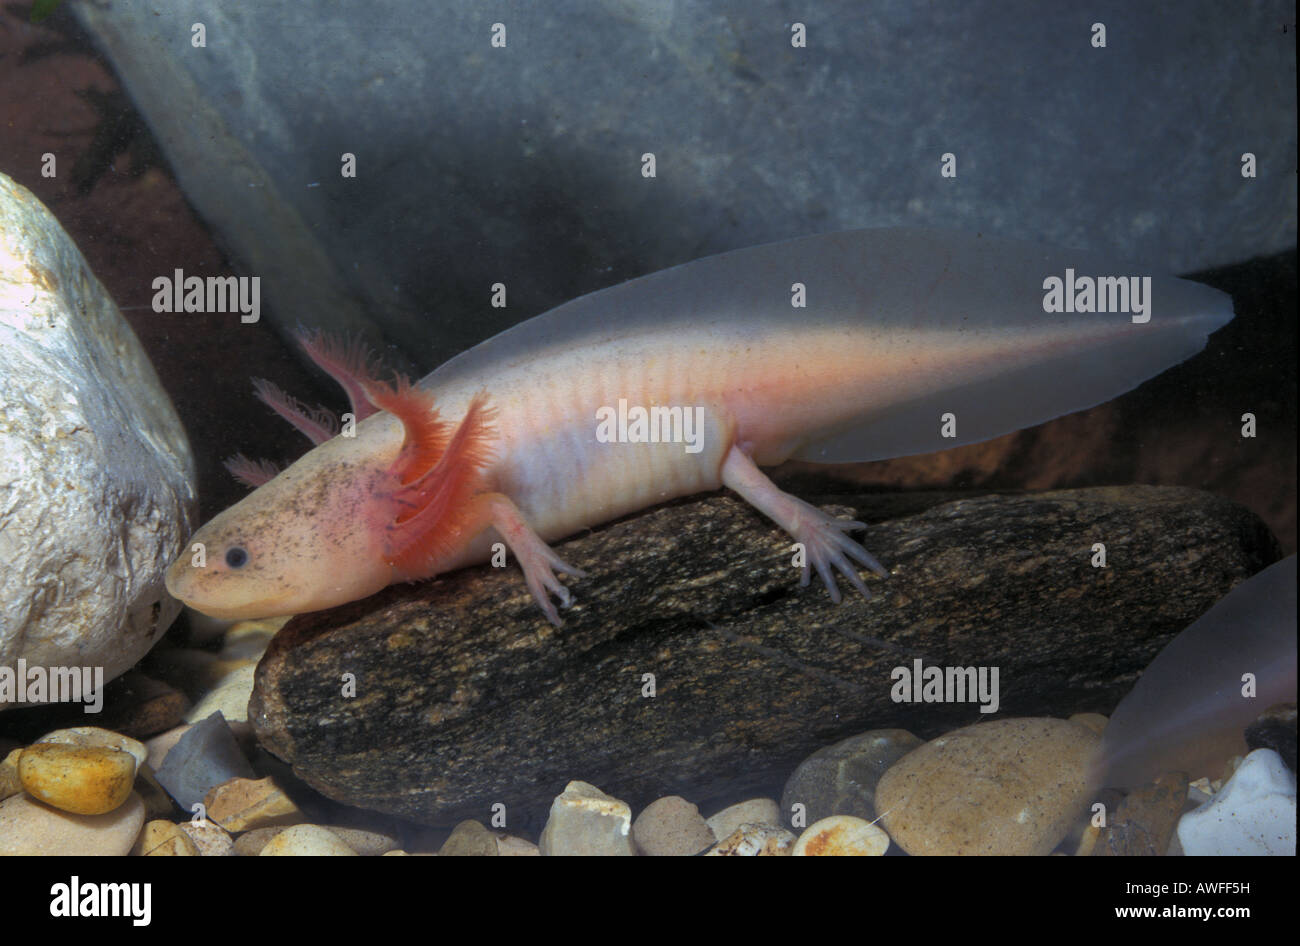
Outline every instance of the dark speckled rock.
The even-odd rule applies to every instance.
[[[314,787],[337,799],[437,825],[490,816],[493,804],[503,803],[511,832],[539,827],[552,798],[573,778],[594,782],[638,809],[657,797],[676,793],[705,808],[776,791],[799,762],[815,750],[870,728],[902,727],[923,737],[988,718],[973,704],[899,704],[891,701],[891,669],[922,657],[926,664],[999,666],[1002,717],[1109,711],[1162,646],[1235,585],[1278,557],[1274,541],[1255,515],[1234,504],[1190,490],[1147,487],[1105,488],[1022,495],[854,494],[833,481],[807,477],[790,489],[870,523],[865,543],[893,572],[889,580],[867,578],[877,597],[834,605],[822,587],[801,588],[789,564],[789,539],[757,513],[726,493],[704,496],[657,508],[566,542],[560,554],[590,575],[571,585],[577,600],[560,631],[545,622],[515,569],[475,568],[421,584],[394,586],[367,600],[293,619],[276,637],[259,666],[249,714],[260,740]],[[1108,567],[1090,566],[1092,544],[1108,543]],[[356,695],[343,695],[347,674],[356,675]]]
[[[1297,762],[1297,707],[1295,703],[1272,705],[1247,728],[1244,735],[1249,749],[1269,748],[1277,752],[1291,771],[1295,773]]]

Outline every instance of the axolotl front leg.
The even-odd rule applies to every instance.
[[[532,596],[552,624],[559,627],[563,624],[550,595],[554,596],[567,608],[572,602],[571,592],[558,579],[556,571],[578,579],[586,577],[586,573],[564,561],[533,529],[513,501],[503,493],[490,492],[477,495],[471,501],[467,518],[468,532],[476,535],[489,527],[494,528],[517,559],[524,573],[525,582]]]

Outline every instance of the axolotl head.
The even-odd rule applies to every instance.
[[[286,615],[326,608],[370,595],[394,581],[393,569],[383,555],[384,528],[391,515],[392,480],[383,463],[362,456],[353,443],[337,437],[317,447],[293,465],[203,526],[168,570],[164,581],[169,592],[192,608],[218,619],[244,619]]]

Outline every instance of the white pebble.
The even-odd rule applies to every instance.
[[[1180,818],[1177,831],[1184,853],[1190,856],[1205,855],[1277,855],[1294,856],[1296,852],[1296,779],[1275,751],[1261,748],[1251,752],[1221,789],[1209,802]]]

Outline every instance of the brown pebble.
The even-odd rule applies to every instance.
[[[237,833],[263,827],[286,826],[303,822],[305,816],[269,776],[261,779],[233,778],[210,790],[203,799],[208,817],[229,831]]]
[[[495,836],[482,824],[472,819],[458,823],[438,852],[438,856],[498,856],[497,842]]]
[[[1105,828],[1101,830],[1098,840],[1091,852],[1093,856],[1163,856],[1167,853],[1188,796],[1188,779],[1184,773],[1169,773],[1160,776],[1127,796],[1114,811]]]
[[[1052,718],[1011,718],[965,727],[928,742],[900,759],[884,774],[877,789],[876,803],[891,839],[910,854],[1048,855],[1064,837],[1091,797],[1090,770],[1100,739],[1093,730],[1079,724]]]
[[[680,796],[667,796],[654,801],[643,810],[634,821],[632,829],[633,840],[641,853],[650,856],[692,856],[716,843],[716,837],[696,806]]]

